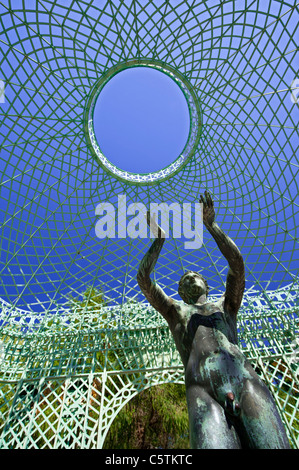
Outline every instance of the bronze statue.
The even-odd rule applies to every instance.
[[[221,252],[228,262],[229,268],[227,276],[225,292],[217,303],[207,302],[208,286],[206,281],[199,273],[191,271],[184,274],[180,280],[178,291],[184,303],[176,301],[167,295],[150,277],[165,241],[165,234],[153,218],[147,220],[156,238],[141,262],[137,275],[138,285],[149,302],[167,321],[183,363],[185,371],[185,380],[190,432],[190,447],[196,449],[266,448],[270,449],[289,448],[289,444],[284,427],[271,394],[266,386],[254,370],[238,346],[237,331],[237,315],[242,299],[245,286],[245,270],[242,256],[236,245],[222,230],[215,221],[214,203],[207,190],[200,200],[203,205],[203,223],[215,240]]]

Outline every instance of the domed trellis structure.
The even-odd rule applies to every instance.
[[[0,447],[5,448],[100,448],[117,413],[136,394],[148,387],[167,382],[183,382],[183,368],[164,320],[146,304],[137,284],[136,274],[139,263],[150,241],[146,238],[97,238],[95,228],[98,218],[96,207],[101,202],[117,203],[119,196],[126,196],[127,205],[140,200],[147,208],[151,202],[194,203],[207,188],[214,196],[217,221],[239,246],[246,264],[246,292],[239,316],[239,336],[241,346],[273,393],[293,447],[299,447],[298,398],[298,238],[298,76],[298,7],[295,1],[192,1],[115,1],[99,2],[6,0],[0,3],[0,27],[1,197],[1,304]],[[153,67],[172,78],[184,93],[190,111],[190,133],[184,150],[171,165],[154,173],[136,175],[118,168],[107,159],[94,135],[93,109],[97,96],[108,81],[127,67]],[[213,240],[205,233],[201,249],[185,249],[184,239],[171,237],[166,241],[154,277],[168,294],[177,298],[177,284],[182,273],[188,269],[199,270],[208,280],[213,298],[222,294],[228,269]]]

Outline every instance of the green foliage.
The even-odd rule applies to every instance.
[[[105,449],[180,449],[189,448],[188,429],[188,416],[185,393],[185,386],[180,384],[164,384],[166,385],[156,386],[146,390],[141,393],[134,398],[123,408],[115,419],[110,429],[104,445]]]
[[[71,308],[78,316],[82,315],[83,317],[79,320],[78,318],[74,320],[75,323],[84,320],[84,313],[90,315],[94,310],[96,314],[102,309],[100,308],[108,304],[104,296],[103,288],[96,288],[90,286],[82,294],[79,299],[69,294],[69,304]],[[95,315],[92,321],[97,323],[97,316]],[[89,315],[88,320],[90,321]]]

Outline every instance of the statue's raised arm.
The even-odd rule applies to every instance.
[[[137,281],[142,292],[152,306],[169,322],[171,321],[169,311],[173,304],[173,299],[166,295],[166,294],[160,286],[151,279],[150,275],[153,271],[162,248],[165,241],[165,233],[156,222],[154,217],[149,218],[151,214],[147,213],[147,222],[150,227],[152,232],[156,238],[142,260],[139,267],[137,275]]]
[[[231,315],[236,318],[239,308],[241,304],[245,287],[245,270],[243,258],[237,246],[229,236],[225,234],[215,221],[215,215],[214,204],[212,199],[210,193],[206,191],[204,196],[200,196],[200,201],[203,205],[203,223],[215,240],[221,252],[228,262],[229,266],[226,283],[226,287],[224,305],[224,309]]]

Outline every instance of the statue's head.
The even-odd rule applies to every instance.
[[[205,294],[207,297],[209,290],[209,288],[207,283],[203,276],[197,272],[191,271],[187,271],[181,278],[179,282],[178,292],[183,301],[188,304],[195,304],[200,297]]]

